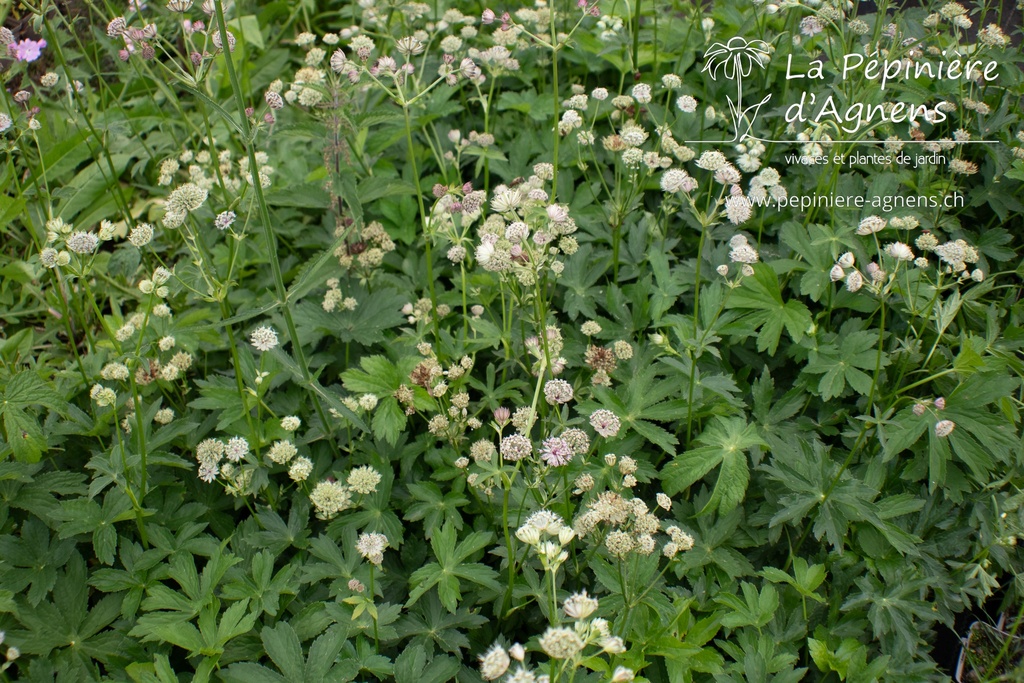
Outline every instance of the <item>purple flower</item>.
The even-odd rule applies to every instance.
[[[9,49],[18,61],[32,62],[40,57],[42,48],[45,48],[47,44],[45,40],[41,39],[37,41],[28,39],[24,39],[11,45]]]
[[[568,464],[573,458],[574,452],[570,444],[562,438],[550,438],[543,442],[543,447],[541,455],[542,459],[550,466],[562,466]]]

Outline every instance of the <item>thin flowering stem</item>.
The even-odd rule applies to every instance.
[[[558,608],[556,580],[557,570],[554,566],[548,572],[550,581],[551,601],[549,620],[550,626],[557,626],[560,622],[558,615]]]
[[[96,159],[96,165],[113,191],[113,195],[124,218],[129,226],[134,226],[134,220],[118,180],[119,176],[110,153],[108,145],[100,144],[101,156],[95,153],[91,144],[87,142],[90,152]],[[71,96],[77,98],[83,119],[93,139],[98,141],[103,140],[94,126],[82,99],[73,84],[70,85]],[[48,19],[44,15],[43,23],[53,43],[57,59],[64,69],[66,75],[71,73],[63,54],[62,50]],[[109,178],[100,163],[100,156],[108,163]]]
[[[430,222],[423,198],[423,190],[416,160],[415,148],[413,143],[411,117],[408,105],[403,105],[403,109],[407,148],[407,158],[410,164],[414,181],[425,247],[425,255],[429,295],[432,309],[431,316],[435,344],[440,344],[440,329],[437,311],[437,300],[433,270],[432,245],[432,238],[430,234]]]
[[[695,270],[694,303],[693,323],[695,331],[700,327],[699,315],[701,272],[703,253],[708,226],[702,225],[701,233],[698,246],[697,258]],[[692,443],[693,405],[696,377],[696,358],[692,347],[687,350],[691,363],[688,391],[687,424],[687,444]]]
[[[553,129],[552,157],[553,161],[552,186],[552,202],[557,195],[558,189],[559,145],[561,134],[559,127],[559,107],[560,103],[559,94],[558,50],[556,46],[551,48],[552,75]],[[557,35],[556,28],[556,10],[553,2],[549,10],[551,34],[553,41]]]
[[[313,380],[291,312],[288,302],[278,255],[276,236],[274,232],[258,172],[259,166],[256,160],[252,142],[253,135],[248,118],[245,113],[245,103],[242,89],[225,40],[225,62],[239,113],[239,123],[243,131],[243,141],[249,160],[248,172],[254,190],[261,219],[265,240],[270,251],[269,260],[273,274],[276,296],[284,317],[296,362],[307,386],[311,388]],[[328,419],[317,394],[311,390],[310,394],[325,433],[329,434],[333,432],[333,425]],[[222,0],[214,0],[216,16],[220,32],[226,36],[227,30]]]
[[[371,602],[371,616],[373,624],[374,644],[376,653],[379,653],[380,649],[378,619],[376,609],[372,603],[375,602],[375,576],[374,565],[371,561],[369,569],[369,599]]]

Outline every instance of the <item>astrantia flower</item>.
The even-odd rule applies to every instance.
[[[292,462],[289,468],[288,475],[294,481],[305,481],[311,473],[313,468],[313,464],[311,460],[305,457],[299,457]]]
[[[390,543],[384,534],[378,533],[365,533],[360,535],[356,544],[356,550],[366,559],[376,566],[381,567],[383,560],[383,553]]]
[[[348,488],[335,481],[321,481],[315,486],[310,494],[310,499],[316,511],[317,517],[322,520],[330,520],[340,512],[351,506],[351,494]]]
[[[652,98],[652,94],[650,85],[644,83],[640,83],[633,86],[631,93],[634,98],[640,103],[649,103]]]
[[[228,440],[225,449],[225,457],[233,463],[239,462],[248,454],[250,449],[248,442],[244,437],[236,436]]]
[[[367,495],[375,492],[377,486],[382,479],[382,475],[370,466],[364,466],[353,469],[350,473],[347,479],[348,485],[356,492],[360,494]]]
[[[611,679],[612,683],[627,683],[634,680],[635,676],[635,672],[631,669],[623,666],[617,666]]]
[[[915,257],[915,256],[911,248],[906,244],[899,242],[895,242],[886,246],[886,252],[893,258],[900,261],[912,261]]]
[[[301,419],[296,416],[287,416],[281,419],[281,426],[285,431],[292,432],[296,431],[301,425]]]
[[[861,220],[855,234],[864,236],[876,233],[885,228],[887,224],[886,220],[877,216],[868,216]]]
[[[539,643],[542,650],[553,659],[570,659],[583,650],[584,646],[583,642],[573,629],[562,627],[549,627],[541,637]]]
[[[85,254],[92,253],[97,247],[99,243],[98,237],[92,233],[82,231],[78,231],[69,236],[66,241],[67,248],[78,254]]]
[[[111,381],[124,381],[128,379],[130,374],[128,367],[121,363],[107,363],[101,371],[101,377],[106,380]]]
[[[623,531],[612,531],[606,538],[606,545],[610,553],[615,557],[622,558],[634,549],[635,544],[631,535]]]
[[[494,644],[486,653],[480,656],[480,667],[481,677],[486,680],[493,680],[498,678],[504,674],[510,666],[511,662],[510,656],[506,650],[498,644]]]
[[[863,277],[859,271],[855,270],[850,272],[846,279],[846,289],[852,293],[858,291],[863,286],[864,282]]]
[[[620,419],[612,412],[605,409],[598,409],[590,416],[590,423],[597,433],[606,438],[612,438],[618,434],[620,427]]]
[[[936,423],[934,430],[936,437],[941,438],[948,437],[953,431],[956,425],[952,420],[942,420]]]
[[[92,388],[90,392],[90,397],[99,406],[104,407],[112,405],[116,402],[116,394],[113,390],[96,383]]]
[[[218,215],[215,220],[215,227],[219,230],[224,230],[231,226],[236,221],[236,214],[232,211],[226,211],[219,214]]]
[[[683,95],[676,100],[676,105],[679,110],[685,113],[694,113],[698,105],[697,99],[689,95]]]
[[[544,387],[545,400],[551,405],[560,404],[564,404],[571,400],[574,394],[572,386],[564,380],[556,379],[547,382]]]
[[[517,434],[513,434],[502,439],[500,446],[500,451],[503,459],[512,462],[520,460],[530,455],[533,450],[531,441],[523,435]]]
[[[109,22],[107,28],[107,35],[110,37],[117,37],[123,34],[127,28],[127,24],[125,18],[118,16]]]
[[[804,35],[810,37],[822,32],[824,27],[821,20],[816,16],[807,16],[802,19],[800,23],[800,32]]]
[[[835,282],[845,279],[845,273],[842,267],[837,263],[832,268],[830,272],[830,281]]]
[[[475,258],[481,265],[485,265],[491,260],[495,253],[495,249],[494,244],[488,241],[484,241],[475,249]]]
[[[590,597],[585,590],[579,593],[575,593],[564,601],[563,608],[567,616],[574,619],[585,619],[591,615],[597,609],[599,604],[597,599]]]
[[[537,677],[529,670],[519,665],[514,673],[510,674],[508,678],[505,679],[506,683],[534,683],[537,681]]]
[[[554,467],[561,466],[568,464],[572,459],[574,452],[570,444],[565,440],[561,438],[549,438],[543,442],[543,447],[541,453],[542,459],[549,465]]]
[[[729,257],[732,262],[737,263],[751,264],[759,262],[759,255],[757,251],[747,243],[738,245],[730,251]]]
[[[742,195],[728,197],[725,203],[726,213],[727,217],[732,224],[737,225],[742,224],[750,218],[752,214],[752,207],[749,199]]]
[[[251,333],[251,344],[257,349],[261,351],[268,351],[274,348],[278,345],[278,338],[276,332],[270,327],[263,326],[258,328]]]
[[[716,171],[726,165],[728,161],[724,155],[720,151],[714,150],[709,150],[702,153],[701,157],[695,162],[698,167],[710,171]]]
[[[671,193],[682,192],[690,193],[697,187],[697,181],[690,176],[685,170],[679,169],[669,169],[662,175],[660,184],[663,191]]]
[[[296,447],[289,441],[285,440],[280,440],[275,442],[266,454],[268,459],[277,464],[285,464],[291,460],[297,453]]]

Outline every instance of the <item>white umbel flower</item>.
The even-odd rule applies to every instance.
[[[268,351],[274,348],[278,345],[278,338],[276,332],[270,327],[264,326],[258,328],[252,332],[250,341],[253,346],[260,351]]]
[[[893,258],[899,261],[912,261],[915,257],[913,250],[908,245],[901,242],[895,242],[886,246],[886,252]]]
[[[510,657],[507,651],[500,645],[494,644],[487,652],[480,656],[480,667],[481,677],[486,680],[493,680],[498,678],[504,674],[508,669],[511,663]]]

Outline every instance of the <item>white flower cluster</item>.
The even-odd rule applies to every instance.
[[[94,253],[102,242],[113,238],[115,231],[113,224],[106,220],[101,222],[98,234],[89,231],[75,230],[73,225],[65,222],[58,217],[46,221],[46,242],[47,246],[42,249],[39,256],[41,264],[47,268],[65,267],[71,263],[73,253],[85,258]]]
[[[578,244],[573,235],[578,227],[570,215],[567,206],[549,203],[549,195],[543,188],[553,172],[549,164],[536,164],[533,175],[520,185],[513,187],[499,185],[494,189],[490,203],[491,213],[478,229],[479,241],[473,254],[477,263],[487,271],[512,275],[524,286],[532,286],[546,269],[558,277],[565,265],[558,257],[562,255],[570,256],[578,250]]]
[[[531,547],[539,558],[545,571],[556,571],[568,558],[568,552],[565,548],[576,535],[573,529],[565,524],[562,518],[556,513],[546,510],[539,510],[531,515],[515,532],[517,539]]]
[[[627,648],[622,638],[611,634],[609,621],[600,617],[591,618],[599,606],[598,600],[583,591],[570,595],[563,603],[563,613],[575,622],[570,626],[549,626],[538,639],[537,646],[550,659],[565,662],[574,668],[580,664],[587,647],[597,646],[603,654],[619,655],[625,653]],[[506,673],[514,660],[521,664],[505,681],[539,683],[547,678],[545,674],[537,674],[525,665],[526,648],[517,642],[507,649],[496,643],[479,657],[481,677],[485,680],[496,680]],[[623,683],[633,679],[633,670],[618,666],[611,680]]]

